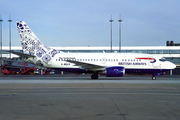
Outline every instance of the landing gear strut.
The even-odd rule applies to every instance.
[[[91,79],[98,79],[98,74],[95,74],[95,73],[91,75]]]

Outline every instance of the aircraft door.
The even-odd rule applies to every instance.
[[[106,58],[102,58],[102,64],[105,64],[106,62]]]
[[[154,66],[154,61],[155,59],[153,57],[149,56],[148,59],[148,65],[150,66]]]

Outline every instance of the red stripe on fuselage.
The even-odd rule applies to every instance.
[[[136,59],[149,60],[157,60],[154,58],[134,58]]]

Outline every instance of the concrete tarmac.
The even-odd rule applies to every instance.
[[[39,75],[35,76],[29,75],[25,76],[15,75],[16,76],[11,75],[9,76],[0,76],[0,120],[153,120],[180,120],[180,76],[158,76],[156,80],[151,80],[151,76],[128,76],[116,78],[112,78],[101,77],[97,80],[91,80],[89,75],[57,75],[43,76]]]

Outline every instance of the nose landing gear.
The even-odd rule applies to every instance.
[[[156,80],[156,76],[163,75],[163,73],[154,73],[152,76],[152,80]]]
[[[156,76],[152,76],[152,80],[156,80]]]

